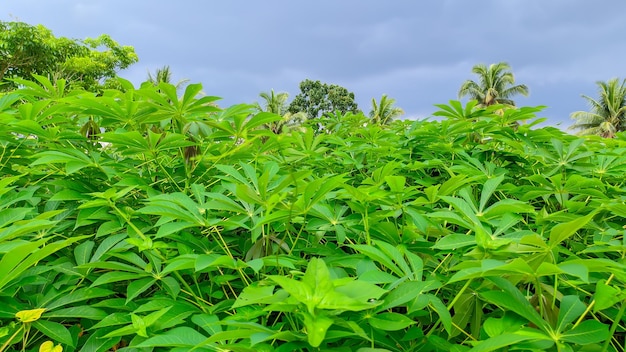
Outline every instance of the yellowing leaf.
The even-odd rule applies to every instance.
[[[47,341],[43,343],[42,343],[39,349],[39,352],[62,352],[63,350],[62,346],[60,345],[56,345],[56,347],[52,341]]]
[[[37,308],[39,309],[26,310],[20,311],[15,314],[15,316],[19,321],[23,323],[27,323],[32,322],[38,320],[46,309],[44,308]]]

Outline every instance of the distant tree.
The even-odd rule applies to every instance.
[[[496,104],[502,104],[515,106],[514,102],[511,98],[515,95],[520,94],[524,96],[528,96],[529,92],[527,85],[515,85],[515,80],[510,66],[505,61],[500,63],[492,64],[487,67],[483,64],[476,65],[472,68],[472,72],[478,76],[478,82],[468,80],[463,83],[459,91],[459,98],[467,96],[472,100],[477,100],[480,106],[488,106]]]
[[[282,116],[283,120],[275,121],[265,126],[273,132],[277,134],[281,133],[286,129],[301,125],[307,119],[307,115],[303,112],[299,112],[293,113],[288,110],[287,100],[289,95],[285,92],[275,93],[273,89],[269,92],[264,92],[260,93],[260,97],[264,100],[262,104],[258,102],[255,104],[258,110],[273,113]]]
[[[616,77],[606,82],[601,81],[595,82],[598,86],[598,93],[599,97],[597,100],[585,95],[581,95],[590,104],[590,111],[576,111],[571,114],[571,118],[577,121],[569,129],[580,129],[579,133],[583,135],[598,135],[608,138],[613,138],[617,132],[621,132],[626,130],[626,79],[620,82]]]
[[[10,90],[16,86],[8,79],[15,78],[31,79],[33,74],[66,79],[72,84],[87,89],[98,89],[105,80],[115,77],[118,70],[123,69],[138,61],[138,59],[133,47],[120,45],[107,35],[102,35],[95,39],[75,40],[62,37],[56,38],[50,30],[41,25],[33,26],[20,22],[0,22],[0,90]]]
[[[398,117],[404,114],[404,111],[400,108],[395,106],[395,99],[388,98],[387,94],[383,94],[379,102],[378,103],[374,97],[372,100],[372,107],[369,116],[374,123],[386,125],[392,122],[394,118]]]
[[[154,76],[151,72],[148,72],[147,82],[149,82],[156,86],[157,85],[162,82],[168,83],[172,83],[172,73],[170,68],[167,64],[161,68],[156,69]],[[184,86],[189,80],[185,79],[179,81],[175,84],[176,88],[180,88]]]
[[[306,113],[309,119],[315,118],[338,111],[342,113],[350,112],[355,113],[359,112],[354,93],[350,92],[345,88],[334,84],[327,84],[307,79],[300,83],[300,92],[294,99],[289,106],[288,111],[292,113],[302,112]]]
[[[280,115],[285,114],[288,110],[288,106],[287,102],[289,95],[288,93],[284,92],[275,93],[273,89],[269,92],[263,92],[258,95],[263,99],[263,104],[257,102],[256,105],[259,110],[274,113]]]

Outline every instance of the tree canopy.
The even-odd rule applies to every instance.
[[[354,93],[350,92],[346,88],[333,84],[328,84],[307,79],[300,83],[300,93],[294,99],[289,106],[288,110],[292,113],[305,112],[309,119],[315,118],[338,111],[342,113],[350,112],[355,113],[359,112]]]
[[[10,90],[16,86],[10,79],[16,78],[31,79],[33,74],[66,79],[73,85],[87,89],[96,89],[107,79],[114,77],[119,70],[124,69],[137,62],[138,58],[133,47],[120,45],[108,35],[102,35],[96,38],[88,38],[84,40],[71,39],[64,37],[55,37],[52,31],[42,25],[33,26],[22,22],[0,22],[0,90]]]
[[[488,106],[496,104],[504,104],[514,106],[515,104],[511,98],[516,95],[520,94],[524,96],[528,96],[529,92],[527,85],[515,85],[515,79],[509,64],[505,62],[493,64],[488,66],[481,64],[476,65],[472,68],[472,72],[478,76],[478,83],[472,80],[468,80],[463,83],[459,91],[459,98],[467,96],[473,100],[477,100],[481,106]]]
[[[590,104],[590,111],[576,111],[571,114],[571,118],[577,121],[570,129],[580,129],[580,134],[586,135],[591,134],[599,135],[603,137],[613,138],[617,132],[621,132],[626,130],[626,79],[620,82],[616,77],[606,82],[601,81],[597,82],[598,88],[598,99],[594,99],[586,95],[581,95]]]
[[[287,102],[289,94],[285,92],[276,93],[273,89],[269,92],[261,92],[259,95],[263,102],[257,102],[254,104],[257,111],[270,113],[280,115],[282,119],[270,122],[264,126],[276,134],[278,134],[295,127],[299,126],[306,121],[307,117],[306,113],[300,111],[295,113],[289,112]]]
[[[398,117],[404,114],[404,110],[400,108],[395,106],[395,99],[390,98],[384,93],[378,102],[374,97],[372,100],[371,110],[369,116],[373,122],[380,124],[388,124],[392,122],[394,118]]]

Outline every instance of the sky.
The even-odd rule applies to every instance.
[[[427,118],[438,109],[434,105],[458,99],[458,89],[464,81],[478,79],[471,72],[473,65],[507,62],[512,68],[517,83],[529,86],[530,96],[514,98],[518,106],[547,106],[538,116],[547,118],[547,124],[565,129],[571,125],[570,112],[589,109],[581,94],[597,97],[597,81],[626,77],[626,0],[421,0],[318,0],[314,1],[258,0],[179,0],[124,1],[116,0],[0,0],[0,20],[41,24],[52,30],[54,35],[78,39],[108,34],[120,44],[134,46],[140,61],[118,74],[138,84],[158,68],[169,65],[175,81],[186,79],[193,83],[202,83],[205,94],[223,97],[219,106],[256,102],[260,92],[288,92],[292,99],[299,91],[299,83],[307,78],[340,85],[355,93],[359,109],[369,113],[372,98],[379,99],[384,93],[396,100],[396,105],[404,110],[407,118]]]

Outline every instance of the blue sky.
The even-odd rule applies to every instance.
[[[341,85],[355,93],[360,108],[367,113],[372,99],[387,93],[411,117],[427,117],[437,109],[433,106],[457,98],[458,87],[467,79],[474,79],[470,69],[477,63],[509,62],[518,82],[530,87],[530,96],[516,98],[517,106],[548,106],[539,116],[548,118],[548,123],[566,128],[571,125],[570,112],[588,109],[580,94],[596,96],[596,81],[626,77],[626,21],[622,18],[626,10],[626,0],[589,1],[585,0],[397,0],[393,1],[343,0],[290,1],[286,0],[247,1],[161,0],[142,1],[98,0],[2,0],[0,4],[0,21],[16,20],[48,27],[57,35],[80,39],[108,34],[121,44],[134,46],[140,61],[119,75],[137,83],[146,79],[147,73],[168,64],[174,73],[174,80],[185,79],[203,84],[205,93],[222,97],[221,106],[256,102],[261,91],[286,91],[292,98],[299,92],[298,83],[307,78]]]

